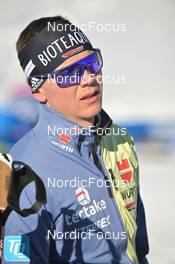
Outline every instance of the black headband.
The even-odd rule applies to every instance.
[[[72,56],[85,50],[94,50],[90,42],[83,32],[75,26],[71,24],[66,23],[62,25],[61,30],[53,30],[53,27],[49,26],[46,27],[25,46],[18,56],[21,65],[28,79],[28,82],[32,89],[32,92],[34,92],[44,83],[45,79],[39,78],[28,78],[32,76],[45,74],[50,73],[53,71],[68,58]]]

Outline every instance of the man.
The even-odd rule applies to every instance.
[[[17,42],[17,50],[20,63],[25,73],[35,99],[40,102],[40,116],[37,125],[14,146],[10,153],[14,159],[28,164],[42,180],[46,189],[47,201],[37,213],[25,217],[21,216],[14,211],[9,215],[5,227],[4,255],[3,263],[11,263],[10,258],[33,264],[45,263],[113,263],[118,264],[147,263],[148,245],[144,209],[140,196],[138,174],[138,162],[132,138],[120,128],[112,123],[111,119],[102,109],[102,95],[103,89],[101,72],[103,63],[100,50],[93,48],[91,43],[81,31],[64,18],[59,16],[38,19],[32,22],[21,34]],[[23,191],[20,198],[20,205],[21,209],[30,207],[35,199],[35,186],[31,183]],[[11,249],[10,254],[8,244]],[[23,246],[23,250],[19,250]]]

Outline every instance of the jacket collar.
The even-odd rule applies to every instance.
[[[84,146],[88,146],[89,151],[91,146],[95,141],[98,142],[101,136],[105,135],[106,129],[112,125],[112,121],[106,112],[102,109],[99,115],[95,117],[95,125],[90,129],[84,128],[81,126],[66,118],[66,117],[50,108],[44,104],[40,104],[40,113],[38,122],[34,129],[41,139],[42,138],[47,141],[48,140],[53,143],[59,146],[72,146],[72,149],[76,147],[80,153],[82,142]],[[100,137],[97,136],[99,131]]]

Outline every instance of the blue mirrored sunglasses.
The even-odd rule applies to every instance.
[[[50,78],[54,78],[58,86],[62,88],[66,88],[80,83],[83,76],[85,70],[86,70],[91,74],[95,74],[95,75],[99,74],[101,70],[103,65],[103,61],[101,53],[99,49],[94,49],[94,52],[80,60],[62,69],[55,71],[51,73],[40,75],[31,76],[30,78],[36,77],[37,78],[47,79]]]

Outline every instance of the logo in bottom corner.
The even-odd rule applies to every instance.
[[[6,261],[20,262],[25,261],[29,262],[30,261],[29,256],[29,240],[27,236],[23,236],[23,235],[21,236],[6,236],[4,239],[4,248],[3,252],[4,258]]]

